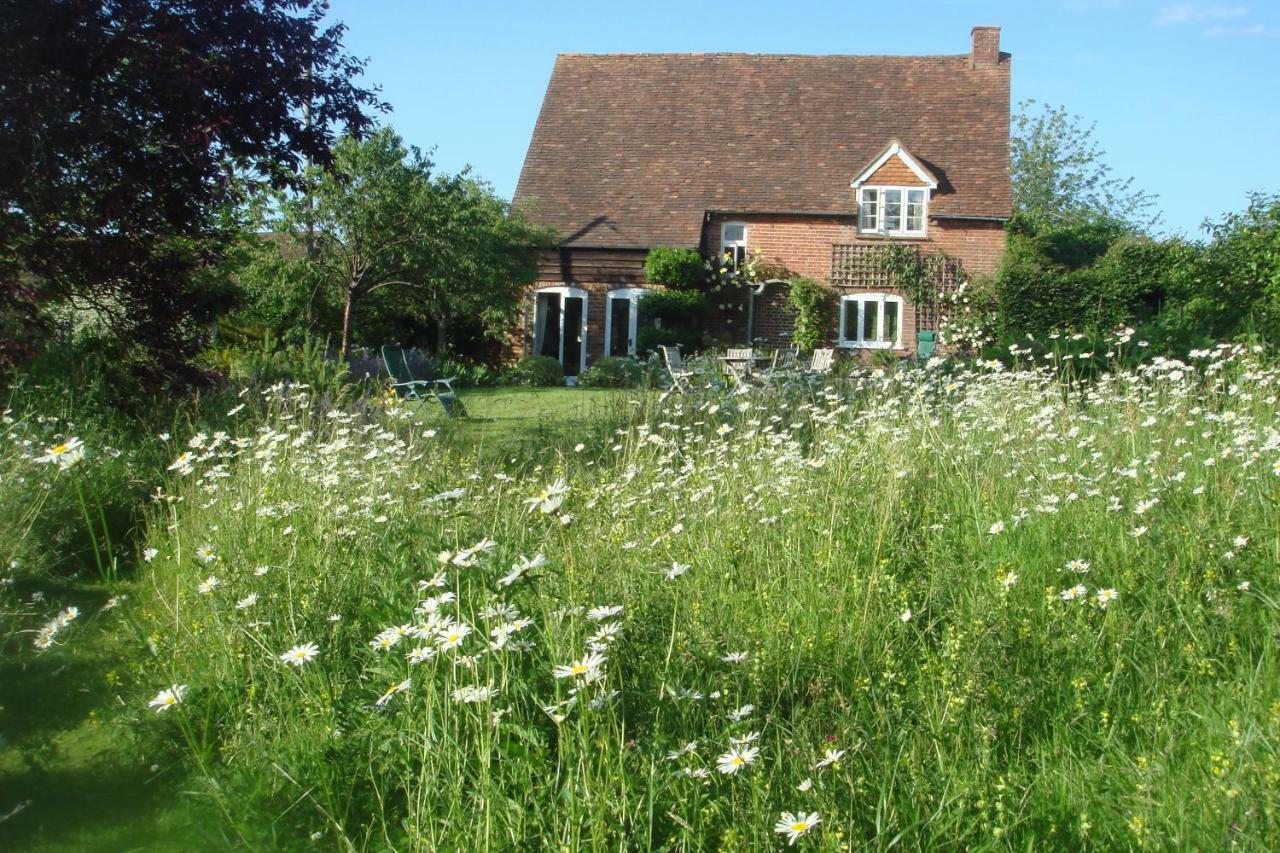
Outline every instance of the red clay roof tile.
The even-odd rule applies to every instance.
[[[997,66],[973,68],[969,55],[904,57],[717,54],[657,54],[601,55],[567,54],[557,58],[515,194],[516,204],[527,204],[534,221],[557,228],[565,244],[577,246],[697,246],[705,210],[853,213],[852,179],[895,137],[940,181],[931,204],[931,215],[1006,217],[1010,211],[1009,144],[1009,55],[1001,54]]]

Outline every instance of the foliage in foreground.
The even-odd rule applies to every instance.
[[[813,397],[671,397],[624,434],[566,457],[556,469],[513,473],[458,464],[399,407],[371,419],[315,410],[304,394],[279,397],[265,426],[192,439],[148,541],[155,592],[137,614],[151,626],[156,721],[186,745],[241,843],[304,845],[309,837],[357,847],[762,847],[797,840],[816,847],[1275,847],[1280,838],[1276,616],[1280,434],[1275,426],[1278,373],[1239,348],[1201,352],[1076,385],[1043,368],[912,371],[854,378]]]
[[[0,20],[0,59],[6,71],[0,102],[0,146],[5,151],[0,191],[0,292],[35,285],[35,302],[70,300],[94,306],[121,337],[138,344],[140,365],[156,376],[181,375],[196,347],[200,327],[225,307],[226,281],[212,281],[206,266],[220,258],[241,230],[237,208],[251,182],[288,183],[302,158],[327,163],[337,127],[360,135],[373,124],[370,114],[385,108],[373,91],[356,84],[365,64],[343,49],[344,25],[327,21],[327,4],[313,0],[250,3],[228,0],[175,4],[141,0],[61,2],[35,0],[9,5]],[[13,307],[0,297],[0,326]]]

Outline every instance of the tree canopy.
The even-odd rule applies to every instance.
[[[478,322],[491,336],[505,332],[522,289],[535,278],[539,251],[550,244],[549,233],[529,224],[471,174],[434,175],[432,162],[416,148],[407,148],[391,128],[382,128],[364,140],[347,137],[337,143],[330,169],[309,171],[305,190],[282,195],[275,204],[279,214],[272,226],[277,237],[240,276],[251,298],[249,314],[272,332],[302,325],[309,333],[337,330],[344,355],[354,341],[406,343],[406,326],[435,327],[435,343],[443,343],[445,327],[459,319]]]
[[[1014,213],[1037,225],[1074,225],[1095,221],[1115,223],[1128,230],[1145,231],[1157,225],[1161,216],[1155,209],[1157,197],[1134,187],[1134,179],[1117,177],[1105,160],[1105,153],[1094,138],[1095,124],[1086,125],[1081,117],[1069,114],[1063,107],[1055,107],[1029,100],[1021,102],[1012,118],[1011,137],[1011,174]]]
[[[240,225],[234,213],[246,190],[258,183],[287,186],[304,161],[326,164],[337,128],[361,134],[371,126],[370,112],[385,108],[373,91],[354,84],[364,65],[342,50],[343,25],[323,25],[326,3],[316,0],[28,0],[6,4],[0,23],[0,283],[8,293],[35,285],[41,299],[71,299],[98,309],[122,336],[148,353],[152,367],[169,373],[191,353],[196,322],[221,308],[220,290],[209,290],[200,272],[216,260]]]

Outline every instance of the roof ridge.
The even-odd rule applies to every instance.
[[[645,57],[659,58],[678,57],[686,58],[725,57],[770,58],[810,58],[814,59],[839,58],[935,59],[970,59],[970,53],[954,54],[852,54],[830,53],[817,54],[803,53],[775,53],[732,51],[690,51],[618,52],[598,53],[569,51],[557,53],[557,58],[580,58],[613,59]]]

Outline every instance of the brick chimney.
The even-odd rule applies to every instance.
[[[1000,27],[990,26],[976,26],[971,30],[972,43],[971,64],[973,68],[988,68],[998,66],[1000,50]]]

